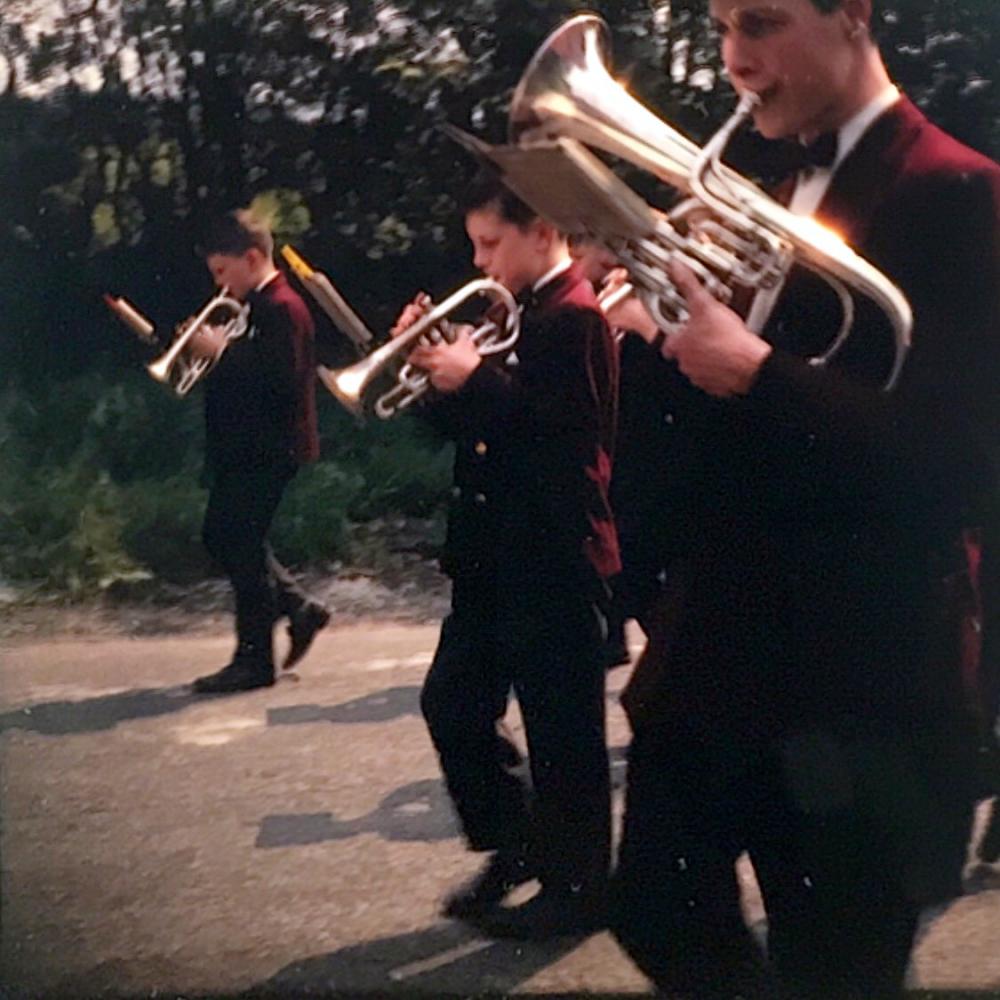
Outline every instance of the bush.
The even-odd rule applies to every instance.
[[[95,474],[77,461],[66,467],[44,466],[30,474],[9,477],[10,467],[5,468],[2,502],[3,527],[0,531],[0,570],[7,579],[40,583],[47,588],[75,594],[109,586],[117,581],[138,579],[149,574],[127,552],[122,538],[126,520],[122,507],[120,490],[103,471]]]
[[[278,511],[271,535],[275,549],[282,561],[294,565],[338,558],[344,554],[348,531],[347,509],[365,485],[359,473],[342,470],[335,462],[325,461],[300,470],[284,497]]]
[[[202,578],[212,570],[200,538],[206,491],[199,486],[197,470],[191,470],[162,478],[137,481],[121,489],[122,508],[126,515],[121,537],[125,552],[155,578],[172,583],[188,583]]]
[[[375,423],[364,432],[365,450],[351,460],[366,488],[357,494],[347,511],[353,520],[365,521],[378,517],[397,514],[420,517],[427,517],[442,509],[451,474],[452,450],[430,435],[413,417],[401,417],[389,423]]]
[[[0,396],[0,578],[76,595],[103,590],[116,583],[147,579],[186,584],[213,572],[199,540],[206,493],[199,483],[203,439],[201,409],[198,399],[179,400],[142,378],[111,384],[95,373],[35,389],[30,395],[12,386]],[[346,556],[353,522],[398,516],[432,517],[441,511],[449,479],[450,451],[414,421],[403,417],[387,424],[375,421],[360,426],[338,408],[323,406],[324,456],[321,462],[300,471],[279,508],[272,537],[282,559],[297,566]],[[365,562],[366,552],[352,545],[350,555]],[[374,560],[378,542],[368,542]]]
[[[188,519],[195,487],[180,492],[179,484],[197,463],[201,423],[186,409],[178,409],[176,400],[149,387],[146,380],[110,384],[93,374],[73,380],[34,388],[30,395],[11,387],[0,397],[0,513],[0,573],[12,581],[34,581],[45,588],[76,594],[149,577],[175,565],[175,560],[152,559],[157,550],[144,541],[161,535],[163,527]]]

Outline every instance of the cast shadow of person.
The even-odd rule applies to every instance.
[[[432,842],[459,837],[459,831],[451,804],[441,779],[422,779],[394,788],[369,813],[347,820],[338,818],[335,812],[273,814],[262,817],[255,845],[259,848],[295,847],[345,839],[372,832],[387,841]],[[612,788],[619,791],[624,787],[626,747],[616,746],[609,751]],[[322,711],[324,720],[346,706],[336,706]],[[523,761],[517,768],[528,780],[527,766]],[[390,689],[384,696],[407,689]],[[311,709],[316,706],[296,706],[295,709]],[[361,721],[355,714],[352,721]]]
[[[389,688],[335,705],[303,704],[278,707],[267,710],[267,726],[294,725],[326,721],[337,724],[353,724],[386,722],[409,716],[420,716],[420,687],[415,685],[403,685]]]
[[[421,689],[419,685],[401,685],[375,692],[334,705],[324,705],[309,703],[277,707],[267,711],[267,725],[272,726],[305,724],[325,721],[337,724],[353,724],[386,722],[409,716],[421,716],[420,699]],[[625,747],[612,749],[612,756],[617,751],[623,756]],[[617,697],[617,692],[609,692],[609,700]]]
[[[291,963],[253,990],[251,996],[334,996],[373,995],[469,996],[471,992],[504,996],[577,947],[583,937],[564,937],[542,942],[490,941],[477,936],[473,930],[458,923],[447,923],[404,934],[376,939]]]
[[[109,730],[124,722],[164,715],[181,711],[204,698],[194,694],[186,684],[165,688],[131,690],[75,701],[64,700],[34,704],[0,714],[0,733],[15,729],[56,736]]]
[[[176,713],[196,704],[202,704],[214,699],[193,692],[189,684],[168,687],[130,690],[78,700],[64,700],[38,703],[0,713],[0,733],[16,729],[55,736],[109,730],[124,722]],[[390,721],[404,716],[419,714],[419,687],[405,686],[388,689],[334,706],[302,705],[270,709],[267,714],[268,725],[294,724],[326,720],[335,723]]]
[[[438,779],[423,779],[400,786],[389,793],[368,813],[350,820],[341,820],[332,812],[300,814],[272,814],[262,819],[255,846],[261,848],[300,846],[346,839],[366,833],[375,833],[387,841],[433,842],[458,837],[459,831],[442,782]]]

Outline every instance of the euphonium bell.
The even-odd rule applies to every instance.
[[[388,419],[423,396],[430,387],[429,376],[405,362],[405,357],[422,339],[431,342],[450,339],[447,318],[471,297],[482,295],[493,300],[490,312],[495,308],[502,312],[502,317],[488,320],[473,330],[470,336],[482,356],[509,351],[519,336],[519,309],[513,296],[505,286],[489,279],[476,279],[464,285],[401,334],[387,342],[360,361],[346,368],[333,370],[320,366],[317,372],[323,384],[348,410],[359,417],[369,410],[382,419]],[[390,377],[391,385],[385,386]]]

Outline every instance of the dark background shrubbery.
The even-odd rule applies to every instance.
[[[105,312],[100,293],[124,294],[166,331],[206,300],[211,283],[192,251],[203,219],[215,210],[253,201],[273,218],[280,241],[289,241],[328,273],[377,332],[420,287],[441,295],[472,275],[454,201],[472,166],[436,129],[446,119],[501,140],[509,91],[544,34],[568,14],[585,6],[603,13],[614,28],[615,64],[636,92],[698,139],[715,127],[731,105],[702,0],[612,0],[586,5],[568,0],[474,0],[458,6],[416,1],[320,3],[297,0],[143,0],[97,5],[0,0],[0,470],[0,582],[80,594],[128,580],[192,581],[208,572],[198,538],[204,495],[199,485],[202,433],[199,399],[178,400],[143,375],[141,347]],[[410,419],[359,428],[321,389],[324,459],[297,479],[276,523],[275,542],[285,559],[300,565],[346,558],[362,564],[375,558],[372,523],[403,516],[429,518],[429,545],[448,479],[448,450]],[[892,71],[910,94],[942,125],[994,157],[1000,152],[1000,106],[993,77],[1000,62],[1000,5],[994,0],[880,0],[878,28]],[[327,327],[324,348],[337,354],[337,342]]]

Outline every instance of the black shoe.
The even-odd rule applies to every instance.
[[[266,664],[237,660],[215,673],[198,678],[192,683],[192,688],[195,693],[225,693],[256,689],[262,687],[272,686],[275,682],[273,666]]]
[[[589,935],[607,927],[607,909],[604,895],[591,893],[583,894],[566,889],[543,888],[539,893],[523,904],[512,907],[496,907],[476,918],[475,924],[478,929],[492,937],[521,940],[544,940],[556,937],[574,935]]]
[[[314,641],[316,634],[329,623],[331,616],[327,608],[311,601],[306,603],[290,614],[287,629],[290,639],[290,646],[282,666],[282,670],[288,670],[303,658]]]
[[[459,919],[467,919],[484,914],[498,905],[511,890],[535,877],[535,871],[523,853],[498,850],[491,857],[481,872],[448,896],[442,909],[443,916]]]

